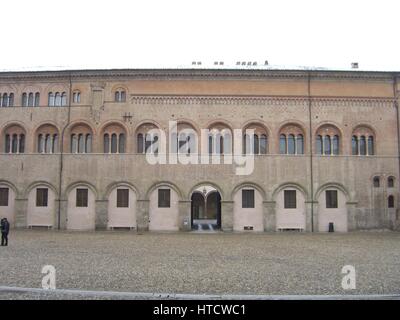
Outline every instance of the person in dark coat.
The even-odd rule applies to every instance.
[[[7,218],[3,218],[1,221],[1,236],[2,234],[1,241],[1,246],[7,246],[8,244],[8,235],[10,226],[8,221]]]

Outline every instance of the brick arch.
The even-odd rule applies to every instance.
[[[63,148],[64,152],[68,153],[70,152],[71,136],[71,135],[75,133],[90,134],[92,135],[92,152],[96,152],[98,148],[97,149],[96,143],[97,139],[95,138],[96,136],[96,131],[94,127],[89,122],[82,120],[77,120],[69,124],[65,131],[64,141],[63,144]]]
[[[0,153],[1,153],[5,152],[6,134],[10,134],[11,135],[16,134],[18,135],[23,134],[25,137],[25,153],[30,151],[30,146],[31,145],[27,144],[28,138],[28,130],[25,129],[26,125],[23,123],[19,121],[13,121],[6,123],[3,127],[1,131],[0,149]]]
[[[165,181],[160,181],[162,182],[157,182],[152,185],[147,191],[145,195],[145,200],[149,200],[150,198],[151,193],[155,191],[157,189],[161,187],[168,187],[174,190],[177,194],[179,198],[179,200],[183,200],[183,194],[177,185],[171,182]]]
[[[32,141],[33,151],[36,152],[38,148],[38,135],[41,134],[50,134],[52,135],[57,134],[59,139],[59,144],[61,140],[60,131],[60,130],[56,124],[54,122],[50,121],[44,121],[46,122],[41,122],[33,131],[34,133],[32,137],[31,136]]]

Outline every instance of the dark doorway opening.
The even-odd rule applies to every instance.
[[[221,197],[219,192],[215,190],[206,193],[205,191],[204,193],[197,191],[193,192],[191,199],[191,222],[192,230],[205,231],[212,231],[217,230],[221,228]]]

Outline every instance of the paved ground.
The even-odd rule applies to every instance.
[[[10,236],[10,246],[0,248],[0,286],[40,288],[42,279],[41,269],[43,265],[55,265],[57,272],[57,288],[86,290],[123,291],[154,293],[284,295],[289,294],[400,294],[400,232],[358,232],[343,234],[276,233],[267,234],[199,233],[168,233],[100,232],[87,233],[46,231],[13,231]],[[341,270],[344,265],[353,265],[356,269],[356,290],[346,291],[341,288],[342,275]],[[41,294],[0,291],[0,299],[19,298],[47,298]],[[74,298],[66,294],[60,294],[59,298]]]

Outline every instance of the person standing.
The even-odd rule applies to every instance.
[[[1,221],[1,236],[2,234],[1,241],[1,246],[7,246],[8,244],[8,235],[10,226],[8,221],[7,218],[3,218]]]

